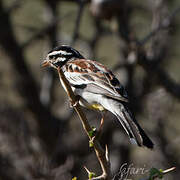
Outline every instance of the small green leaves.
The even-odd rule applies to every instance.
[[[88,179],[90,180],[97,175],[95,173],[90,171],[84,166],[84,168],[88,174]]]
[[[88,133],[91,138],[94,136],[95,136],[96,128],[94,127],[92,127],[90,131]]]
[[[89,147],[93,147],[94,145],[93,141],[91,139],[89,142]]]
[[[88,177],[90,180],[97,175],[93,172],[90,172],[88,175]]]
[[[93,141],[94,141],[96,130],[96,128],[95,127],[91,127],[91,129],[88,133],[90,137],[89,146],[89,147],[93,147],[94,145]]]
[[[163,170],[161,169],[159,170],[155,168],[151,168],[150,171],[149,180],[153,180],[156,176],[157,177],[161,179],[163,178]]]

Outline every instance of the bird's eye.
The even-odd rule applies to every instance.
[[[62,57],[62,55],[60,54],[51,54],[53,55],[49,55],[49,59],[53,60],[51,59],[57,59],[58,57]]]
[[[49,59],[53,59],[54,57],[54,55],[50,55],[49,58]]]

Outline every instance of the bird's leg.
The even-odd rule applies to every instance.
[[[77,95],[75,97],[75,102],[72,102],[70,99],[70,107],[74,107],[79,103],[80,97],[81,96]]]

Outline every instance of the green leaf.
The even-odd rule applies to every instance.
[[[89,178],[90,179],[91,179],[97,175],[93,172],[90,172],[88,176]]]
[[[154,180],[152,179],[156,176],[161,179],[163,178],[163,170],[161,169],[159,170],[155,168],[151,168],[149,178],[149,180]]]
[[[92,131],[91,129],[88,133],[91,138],[95,135],[96,129],[95,127],[92,127]]]
[[[93,147],[94,145],[94,144],[90,139],[89,143],[89,147]]]

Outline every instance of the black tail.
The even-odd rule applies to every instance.
[[[146,146],[148,148],[153,149],[154,144],[153,143],[150,139],[146,134],[144,131],[137,122],[129,110],[126,104],[121,104],[121,106],[120,111],[116,112],[115,114],[126,131],[129,136],[132,143],[135,143],[140,146]]]

